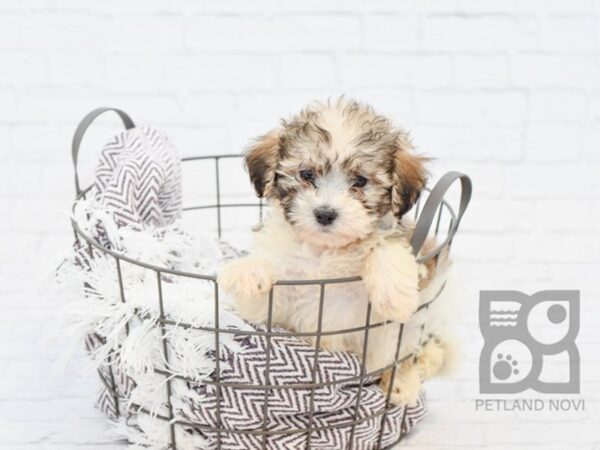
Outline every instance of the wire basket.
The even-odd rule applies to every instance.
[[[158,371],[165,379],[165,403],[168,407],[168,415],[156,415],[157,419],[166,421],[170,429],[170,449],[179,449],[175,429],[179,427],[197,427],[216,434],[216,448],[221,448],[222,436],[228,433],[252,433],[260,438],[263,449],[270,448],[267,441],[291,434],[302,433],[307,434],[306,449],[312,448],[311,434],[329,427],[318,427],[313,424],[315,390],[325,384],[339,384],[353,380],[360,386],[353,419],[328,426],[347,430],[353,437],[357,425],[367,420],[380,419],[382,424],[392,406],[390,400],[393,387],[393,375],[399,365],[407,358],[416,357],[414,353],[399,359],[399,352],[402,342],[403,325],[399,327],[396,356],[392,363],[373,371],[367,371],[363,359],[359,376],[352,380],[345,379],[318,383],[315,377],[316,367],[318,363],[321,338],[332,334],[340,335],[359,332],[364,333],[363,356],[367,353],[369,342],[369,331],[392,322],[371,323],[371,306],[369,304],[363,327],[323,332],[321,327],[323,305],[326,300],[326,286],[343,283],[353,283],[361,281],[360,276],[330,279],[276,280],[269,293],[268,318],[264,330],[245,331],[219,327],[219,286],[215,275],[174,270],[137,260],[99,243],[79,226],[76,220],[72,218],[71,222],[77,243],[86,247],[92,259],[95,254],[114,259],[122,303],[127,302],[123,284],[122,263],[128,263],[152,272],[155,277],[160,318],[156,324],[160,330],[163,357],[168,367],[169,359],[167,331],[168,327],[182,327],[211,333],[214,337],[214,349],[218,352],[223,333],[263,336],[267,341],[265,383],[250,387],[264,391],[262,426],[256,430],[240,430],[223,426],[220,418],[221,390],[226,387],[235,389],[237,387],[221,380],[220,357],[215,358],[214,379],[205,383],[215,385],[217,398],[215,411],[218,427],[207,427],[203,424],[189,423],[177,418],[171,401],[173,376],[168,370]],[[300,333],[288,332],[290,336],[302,338],[310,337],[314,339],[314,365],[310,384],[302,386],[311,389],[309,426],[275,432],[268,429],[269,392],[283,387],[269,382],[269,374],[271,367],[271,339],[281,334],[272,324],[272,310],[276,286],[310,286],[319,288],[319,321],[317,330],[313,333]],[[471,196],[471,181],[466,175],[456,172],[450,172],[442,177],[435,187],[426,190],[411,211],[416,221],[416,227],[410,243],[420,262],[426,262],[436,258],[443,251],[449,250]],[[204,280],[214,284],[214,327],[197,327],[188,323],[171,321],[167,318],[163,293],[164,278],[170,276]],[[222,170],[223,162],[242,158],[242,155],[228,154],[182,158],[183,166],[199,163],[214,176],[214,198],[200,204],[184,205],[184,214],[199,211],[214,213],[214,231],[220,240],[227,227],[223,212],[230,209],[247,211],[253,208],[258,221],[262,221],[265,208],[262,199],[250,202],[232,201],[222,194],[222,187],[227,184],[229,172]],[[392,381],[386,394],[385,406],[374,414],[364,417],[359,414],[362,388],[365,382],[374,379],[387,370],[392,370]],[[76,194],[74,208],[78,200],[86,198],[93,186],[81,187],[77,168],[80,145],[86,130],[95,118],[103,112],[111,110],[117,113],[128,130],[136,125],[123,111],[103,107],[88,115],[79,126],[73,139],[72,154],[75,171]],[[108,376],[99,370],[101,380],[112,397],[116,418],[123,414],[119,407],[123,400],[118,391],[110,359],[108,363]],[[458,179],[461,187],[459,206],[456,212],[444,197],[450,187]],[[434,235],[442,243],[425,255],[418,253],[427,237]],[[419,310],[427,310],[441,292],[419,306]],[[402,425],[399,440],[385,448],[392,448],[404,438],[406,427]],[[384,426],[380,430],[376,448],[380,450]],[[151,414],[144,408],[137,406],[137,412]],[[285,385],[284,388],[293,389],[293,385]],[[125,330],[129,334],[129,323]],[[348,449],[352,448],[352,437]]]

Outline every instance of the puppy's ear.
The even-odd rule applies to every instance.
[[[395,216],[400,219],[404,214],[410,210],[419,197],[427,182],[427,173],[424,165],[429,159],[415,154],[408,138],[404,136],[399,136],[398,141],[397,148],[394,153],[393,158],[393,178],[394,182],[391,195],[392,207]]]
[[[269,197],[269,195],[275,179],[275,172],[280,156],[280,130],[276,129],[256,139],[245,154],[245,162],[250,178],[259,197]]]

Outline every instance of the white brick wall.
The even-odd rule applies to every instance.
[[[0,322],[0,401],[0,448],[68,448],[105,442],[104,423],[90,407],[94,382],[74,375],[32,387],[24,382],[44,372],[59,351],[53,347],[41,352],[35,337],[56,306],[43,303],[32,287],[40,269],[49,267],[48,259],[69,246],[68,207],[74,189],[68,151],[74,126],[85,113],[99,105],[119,106],[140,122],[153,124],[170,133],[184,154],[239,152],[243,145],[310,100],[344,93],[369,102],[411,131],[415,144],[425,153],[436,158],[434,173],[457,168],[471,174],[475,184],[475,196],[455,249],[464,280],[472,289],[465,323],[472,338],[461,379],[438,384],[432,391],[433,418],[408,445],[417,448],[524,448],[526,442],[550,448],[569,448],[570,433],[577,434],[577,449],[600,448],[597,408],[600,395],[597,343],[600,255],[600,6],[599,0],[372,0],[244,1],[70,0],[7,0],[0,2],[0,289],[3,307]],[[585,321],[580,338],[583,364],[588,369],[584,394],[589,402],[586,416],[564,416],[583,425],[562,427],[558,416],[550,427],[535,418],[493,417],[474,412],[470,403],[476,392],[476,362],[480,336],[475,329],[477,290],[487,288],[523,289],[531,292],[549,287],[582,288]],[[84,160],[93,163],[93,153],[117,126],[114,118],[106,118],[86,141]],[[455,405],[469,423],[450,438],[453,412],[448,404]],[[53,407],[61,410],[60,418],[52,413]]]

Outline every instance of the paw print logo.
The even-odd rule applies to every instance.
[[[579,291],[542,291],[530,296],[517,291],[481,291],[479,321],[484,343],[480,359],[480,393],[518,393],[530,388],[543,393],[579,393],[579,355],[575,342],[579,329]],[[555,359],[568,365],[568,375],[562,379],[557,379],[553,373],[551,364]]]
[[[497,361],[493,364],[493,373],[496,378],[501,380],[505,380],[509,379],[513,375],[519,375],[518,361],[512,358],[512,355],[509,354],[505,356],[501,353],[498,353],[497,357]]]

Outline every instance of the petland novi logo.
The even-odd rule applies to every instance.
[[[480,357],[479,372],[480,394],[516,394],[530,389],[543,394],[580,394],[580,357],[575,342],[580,326],[580,292],[573,290],[550,290],[528,295],[518,291],[489,291],[480,291],[479,323],[484,342]],[[480,398],[475,401],[476,411],[585,411],[585,400],[571,397],[564,398]]]
[[[479,317],[480,328],[485,341],[480,357],[479,374],[480,394],[515,394],[531,389],[541,393],[562,394],[576,394],[580,392],[580,360],[575,341],[580,325],[580,292],[571,290],[551,290],[539,292],[530,296],[518,291],[481,291]]]

